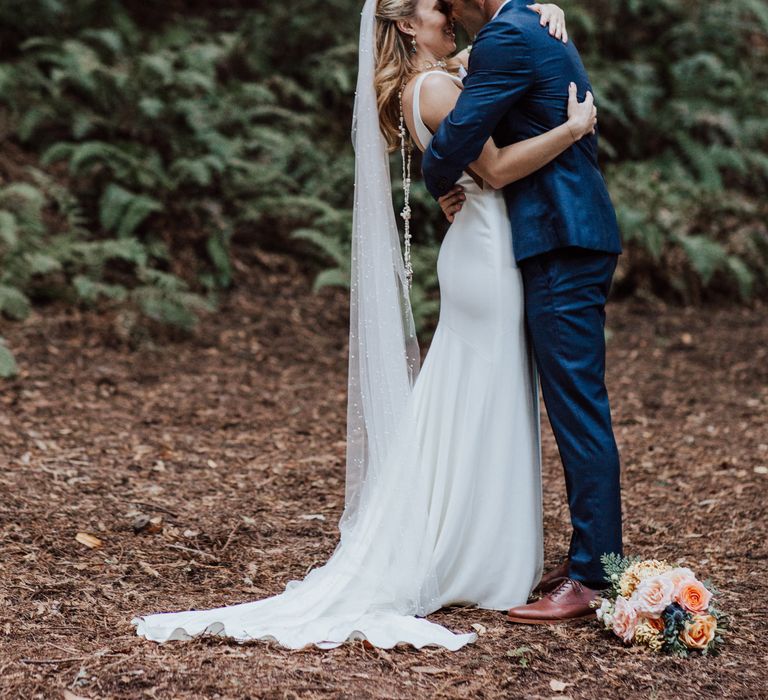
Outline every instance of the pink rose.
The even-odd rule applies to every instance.
[[[643,616],[648,617],[660,615],[668,605],[672,603],[675,592],[675,585],[664,575],[656,575],[640,581],[631,598],[631,602],[638,613]]]
[[[678,567],[665,572],[663,575],[671,581],[676,590],[677,590],[680,585],[683,581],[691,581],[696,580],[696,576],[692,570],[686,567]]]
[[[675,601],[687,610],[694,613],[703,613],[707,611],[712,595],[710,591],[704,587],[702,583],[695,579],[693,580],[685,580],[680,583],[675,592],[674,597]]]
[[[617,596],[613,615],[613,632],[628,644],[632,642],[638,622],[638,618],[637,613],[631,602],[622,596]]]

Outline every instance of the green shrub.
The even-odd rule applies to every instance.
[[[586,2],[564,2],[574,37],[594,82],[599,102],[602,162],[623,232],[626,250],[616,288],[620,294],[649,293],[691,304],[717,297],[747,300],[768,290],[768,232],[766,228],[768,173],[768,12],[758,0],[743,3],[657,0],[594,0]],[[335,149],[320,151],[331,164],[313,163],[320,173],[341,170],[350,174],[341,191],[350,192],[351,154],[347,139],[352,98],[348,91],[354,75],[356,23],[340,23],[349,34],[331,30],[341,2],[322,15],[310,10],[311,3],[298,2],[295,7],[271,10],[274,26],[290,26],[293,44],[286,61],[268,52],[262,59],[266,71],[286,74],[312,96],[333,80],[331,96],[336,124],[329,124],[325,112],[311,101],[293,105],[324,132],[323,144],[335,144]],[[348,229],[316,199],[338,212],[350,202],[311,177],[302,185],[313,201],[307,201],[303,217],[270,194],[253,205],[264,217],[253,219],[276,230],[311,229],[314,233],[299,232],[299,237],[313,242],[326,260],[335,265],[320,273],[318,284],[342,284],[348,276]],[[413,186],[416,259],[433,260],[444,225],[437,207],[421,186]],[[436,284],[434,269],[417,269],[413,293],[414,305],[428,310],[416,313],[421,322],[434,319]],[[300,51],[298,38],[306,35],[313,52],[305,75],[296,73]],[[395,197],[400,191],[397,157],[392,168]],[[270,10],[256,22],[262,29],[270,24]],[[328,48],[322,50],[322,27],[328,27]],[[310,27],[303,25],[310,15],[317,21]],[[283,216],[269,216],[277,208]],[[315,209],[315,220],[305,215]],[[323,57],[316,70],[316,56]]]
[[[768,231],[766,227],[768,177],[768,12],[763,2],[673,2],[669,0],[596,0],[565,5],[576,37],[597,92],[604,165],[626,243],[625,272],[618,285],[623,294],[643,290],[691,303],[716,296],[747,299],[768,289]]]
[[[354,162],[349,135],[357,61],[358,0],[271,2],[256,11],[244,0],[210,3],[174,0],[159,5],[111,0],[30,0],[17,6],[0,5],[0,118],[10,140],[35,156],[40,164],[0,191],[0,312],[9,318],[25,318],[34,302],[50,299],[137,309],[148,318],[188,328],[232,281],[231,241],[281,248],[315,261],[319,271],[315,286],[348,284]],[[747,300],[768,289],[768,237],[765,226],[768,186],[768,16],[763,1],[564,0],[572,35],[582,53],[598,95],[603,165],[627,244],[616,289],[622,294],[651,293],[689,303],[720,297]],[[419,182],[412,189],[415,241],[413,302],[418,325],[427,327],[436,318],[436,256],[444,224],[440,211]],[[397,157],[392,166],[395,200],[401,197]]]

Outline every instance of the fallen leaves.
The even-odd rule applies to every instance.
[[[144,514],[140,514],[133,519],[132,528],[135,534],[143,533],[148,534],[155,534],[161,532],[163,529],[163,520],[162,516],[158,516],[150,517]]]
[[[142,570],[147,574],[155,578],[160,578],[159,572],[151,566],[145,561],[139,561],[139,565]]]
[[[75,538],[77,542],[84,545],[89,548],[94,549],[101,547],[103,544],[102,540],[90,534],[83,532],[78,532]]]
[[[63,700],[89,700],[89,699],[75,694],[70,691],[65,689],[62,696]]]
[[[765,668],[757,650],[766,624],[758,604],[767,595],[762,575],[766,559],[763,485],[768,458],[768,437],[764,424],[768,363],[755,359],[766,340],[764,317],[751,310],[754,328],[728,326],[728,341],[713,335],[728,315],[702,317],[701,324],[670,309],[664,321],[674,342],[686,330],[695,339],[689,352],[650,354],[656,322],[615,303],[609,313],[616,329],[608,369],[624,463],[626,530],[632,549],[653,556],[711,557],[709,568],[742,623],[730,654],[697,665],[694,675],[679,676],[675,660],[656,665],[600,637],[594,625],[562,626],[558,631],[508,626],[498,612],[453,609],[429,617],[456,630],[476,630],[480,639],[456,655],[439,648],[376,650],[358,643],[330,651],[288,652],[263,643],[243,646],[219,641],[158,647],[137,641],[129,625],[130,616],[150,611],[235,604],[272,595],[333,549],[343,494],[344,408],[345,356],[339,323],[301,358],[313,338],[284,322],[286,304],[328,304],[311,295],[263,300],[254,285],[232,303],[239,325],[247,330],[209,362],[196,345],[184,343],[153,351],[153,383],[135,380],[141,356],[78,341],[70,353],[65,342],[56,366],[35,355],[36,343],[16,341],[25,365],[52,381],[36,398],[0,395],[0,432],[6,448],[0,463],[5,568],[0,573],[0,605],[19,612],[0,624],[4,692],[10,697],[30,697],[30,686],[46,698],[109,697],[198,697],[206,687],[225,697],[242,697],[244,687],[260,688],[268,677],[285,697],[542,698],[638,697],[654,686],[667,695],[709,697],[714,686],[727,698],[746,697]],[[561,471],[549,428],[545,421],[545,522],[549,527],[548,562],[563,550],[568,519]],[[94,366],[107,365],[122,389],[105,403],[90,404]],[[264,347],[264,362],[248,364],[241,352],[257,335]],[[100,550],[72,540],[77,530],[104,540]],[[743,360],[752,384],[721,370]],[[273,340],[266,325],[280,311],[281,335]],[[111,644],[117,655],[96,659],[95,644]],[[148,536],[149,519],[163,513],[162,532]],[[276,379],[285,365],[295,369],[283,386]],[[272,450],[271,432],[279,433],[283,452]],[[327,522],[302,522],[303,516],[324,515]],[[231,324],[235,316],[223,314],[215,323]],[[279,283],[285,290],[297,282],[284,276]],[[39,330],[35,325],[11,330],[16,334]],[[245,378],[248,391],[229,392]],[[705,375],[699,363],[717,358]],[[572,684],[556,691],[549,680]],[[80,332],[68,324],[67,339]],[[15,663],[23,657],[46,663]],[[45,334],[59,333],[58,321]]]
[[[450,669],[446,668],[442,668],[433,666],[413,666],[409,668],[413,672],[422,674],[435,675],[449,673]]]

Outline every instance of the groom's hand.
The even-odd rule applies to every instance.
[[[454,185],[454,187],[444,195],[438,199],[438,201],[444,214],[449,222],[453,223],[455,215],[460,211],[466,198],[464,194],[464,188],[459,185]]]
[[[549,34],[564,43],[568,43],[568,35],[566,27],[564,11],[559,6],[550,3],[542,4],[536,3],[526,6],[530,9],[540,15],[540,22],[541,26],[549,26]]]

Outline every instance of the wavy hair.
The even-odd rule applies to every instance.
[[[418,68],[412,60],[411,50],[411,37],[400,31],[396,22],[415,18],[418,0],[379,0],[376,11],[376,65],[374,81],[381,129],[390,152],[396,150],[400,142],[399,127],[400,111],[399,92],[412,76],[419,72]],[[441,0],[440,9],[446,16],[450,16],[450,2]],[[458,62],[449,62],[448,70],[458,70]]]
[[[399,143],[399,126],[400,110],[398,97],[403,85],[418,71],[410,54],[411,37],[400,31],[396,22],[414,18],[416,14],[417,0],[379,0],[376,11],[376,28],[375,32],[376,52],[376,66],[374,80],[381,130],[390,151],[395,151]]]

